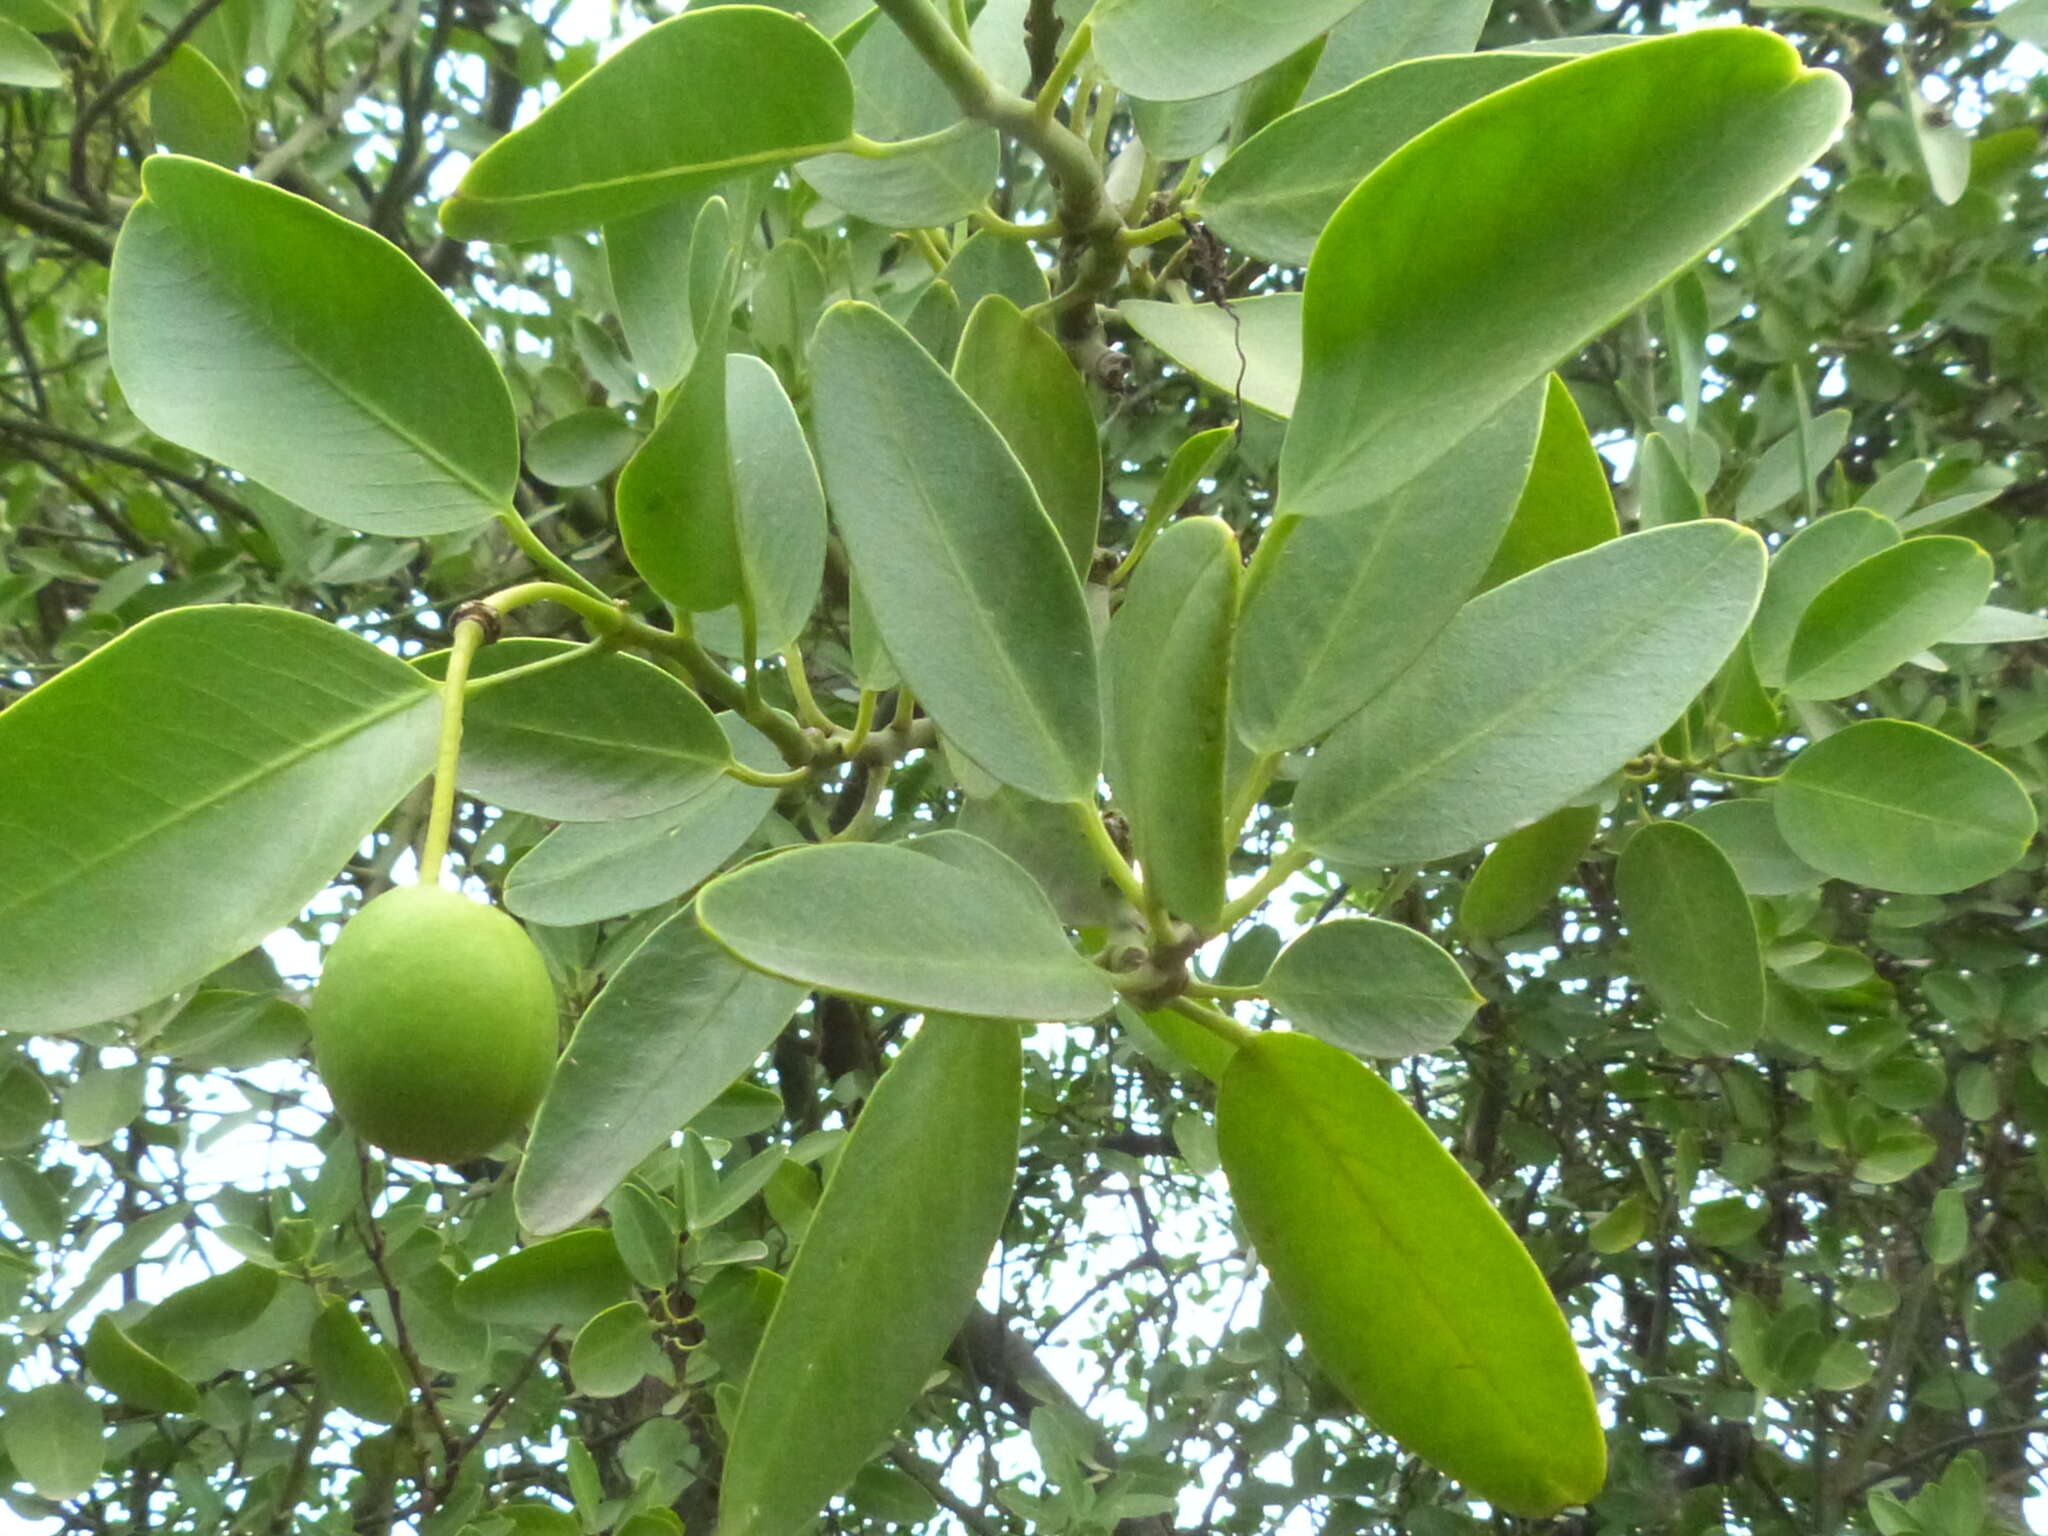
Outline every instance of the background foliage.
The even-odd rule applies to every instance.
[[[1753,819],[1737,787],[1652,755],[1626,792],[1662,815],[1704,806],[1758,913],[1770,976],[1765,1034],[1748,1049],[1698,1055],[1657,1000],[1714,986],[1634,961],[1616,904],[1663,881],[1707,912],[1684,839],[1629,850],[1585,812],[1550,854],[1564,896],[1538,911],[1489,912],[1472,857],[1381,872],[1314,863],[1214,962],[1219,983],[1257,980],[1288,930],[1367,912],[1430,934],[1454,951],[1484,1003],[1456,1045],[1412,1058],[1396,1080],[1521,1231],[1574,1324],[1611,1414],[1609,1491],[1558,1530],[1973,1533],[2018,1528],[2039,1459],[2048,1266],[2040,1138],[2048,1129],[2048,1023],[2039,855],[1956,894],[1914,895],[1823,881]],[[416,794],[284,941],[238,960],[177,1006],[0,1053],[0,1329],[11,1506],[30,1530],[544,1531],[710,1529],[731,1378],[764,1305],[750,1264],[779,1265],[809,1217],[818,1163],[896,1045],[905,1015],[815,994],[754,1074],[699,1117],[666,1176],[610,1210],[613,1228],[688,1233],[683,1281],[606,1332],[610,1277],[458,1308],[457,1277],[516,1244],[509,1180],[496,1163],[433,1171],[366,1158],[320,1114],[295,1002],[340,914],[393,883],[426,808]],[[0,0],[0,325],[0,704],[155,613],[220,601],[292,607],[411,653],[442,646],[450,607],[532,574],[498,526],[399,537],[342,529],[145,431],[108,370],[108,259],[144,154],[159,146],[249,170],[392,240],[472,318],[510,380],[526,442],[517,502],[549,545],[595,583],[648,605],[614,531],[633,492],[612,476],[651,424],[660,338],[631,334],[631,262],[580,236],[507,247],[449,238],[434,214],[464,164],[650,16],[457,0],[348,3]],[[2048,606],[2046,89],[2019,43],[2048,44],[2048,9],[1848,0],[1815,6],[1375,3],[1399,56],[1740,19],[1778,29],[1855,88],[1853,126],[1814,173],[1560,371],[1616,476],[1624,526],[1732,514],[1780,541],[1823,510],[1861,506],[1987,550],[2004,609]],[[829,1529],[1458,1532],[1493,1523],[1349,1413],[1268,1303],[1218,1179],[1211,1084],[1170,1043],[1111,1023],[1038,1031],[1026,1051],[1024,1170],[985,1292],[907,1439],[863,1471]],[[1266,414],[1177,458],[1182,442],[1259,404],[1271,373],[1257,299],[1298,289],[1302,271],[1241,254],[1222,208],[1155,246],[1142,278],[1221,338],[1203,383],[1135,305],[1083,346],[1103,441],[1102,566],[1128,552],[1148,502],[1215,514],[1253,548],[1270,512],[1280,434]],[[776,366],[806,418],[818,414],[802,340],[830,298],[870,298],[937,350],[983,291],[1045,294],[1019,244],[842,219],[828,169],[741,206],[762,231],[731,344]],[[1801,712],[1734,761],[1753,776],[1779,772],[1785,736],[1827,737],[1857,713],[1925,724],[1986,748],[2038,798],[2048,780],[2048,625],[2015,620]],[[1286,105],[1285,60],[1238,97],[1167,107],[1081,93],[1074,122],[1108,156],[1143,131],[1179,151],[1117,161],[1116,194],[1165,219],[1183,159]],[[937,753],[924,753],[875,798],[865,766],[779,802],[766,841],[877,818],[880,832],[954,823],[962,795]],[[559,906],[525,911],[571,1003],[591,998],[676,894],[579,913],[572,877]],[[813,690],[842,720],[874,670],[837,546],[803,640]],[[465,801],[453,853],[495,893],[552,822]],[[1028,224],[1056,207],[1043,166],[1005,137],[995,213]],[[1046,78],[1063,5],[994,12],[1023,75]],[[944,126],[883,58],[867,133],[896,138]],[[1282,769],[1233,857],[1246,875],[1286,840],[1293,779]],[[113,1308],[178,1369],[161,1380],[93,1320]],[[574,636],[570,618],[536,606],[513,620],[525,634]],[[728,784],[735,817],[757,824],[775,793]],[[808,12],[829,33],[862,9],[828,0]]]

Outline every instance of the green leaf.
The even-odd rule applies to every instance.
[[[71,1500],[88,1492],[100,1478],[104,1453],[103,1426],[99,1409],[78,1385],[59,1381],[0,1399],[0,1448],[5,1450],[15,1476],[29,1485],[39,1497],[54,1501]]]
[[[778,654],[799,640],[816,606],[825,565],[828,539],[825,496],[799,417],[774,370],[755,356],[728,354],[726,386],[727,435],[732,467],[733,508],[741,572],[754,609],[756,655]],[[720,610],[699,616],[695,632],[701,643],[728,656],[744,652],[744,635],[737,610]]]
[[[321,1392],[343,1410],[369,1423],[395,1425],[405,1417],[409,1396],[390,1355],[370,1338],[345,1298],[337,1297],[328,1303],[312,1326],[308,1358]]]
[[[1380,498],[1455,444],[1540,373],[1632,308],[1771,198],[1829,144],[1847,114],[1848,90],[1838,75],[1804,69],[1789,43],[1754,28],[1716,28],[1665,37],[1578,59],[1497,92],[1446,119],[1388,159],[1345,202],[1318,243],[1306,283],[1302,396],[1281,459],[1282,509],[1304,514]]]
[[[1965,538],[1934,535],[1916,537],[1866,558],[1830,582],[1805,608],[1787,657],[1785,692],[1800,698],[1836,698],[1862,690],[1951,633],[1979,610],[1990,590],[1994,574],[1991,559],[1981,547]]]
[[[1822,474],[1846,444],[1851,423],[1851,412],[1837,408],[1812,419],[1803,429],[1796,428],[1764,451],[1738,493],[1735,514],[1740,521],[1752,521],[1773,511],[1805,490],[1812,480]]]
[[[1021,865],[1045,893],[1063,924],[1071,928],[1106,927],[1129,909],[1081,829],[1071,807],[1038,800],[998,785],[991,794],[965,796],[956,823],[958,829],[982,839]]]
[[[1567,386],[1553,372],[1546,388],[1541,429],[1530,470],[1512,519],[1480,584],[1481,591],[1554,561],[1619,537],[1619,524],[1604,461]]]
[[[1951,1187],[1938,1191],[1930,1205],[1924,1239],[1929,1261],[1934,1264],[1944,1266],[1958,1262],[1967,1250],[1971,1235],[1970,1217],[1961,1190]]]
[[[1663,432],[1652,432],[1643,440],[1635,473],[1637,488],[1637,526],[1647,528],[1698,519],[1706,515],[1705,501],[1693,484],[1671,441]]]
[[[1491,0],[1366,0],[1330,32],[1318,63],[1305,89],[1303,100],[1313,100],[1406,60],[1469,52],[1478,44],[1488,16]],[[1564,52],[1568,38],[1542,41]]]
[[[511,1253],[462,1279],[453,1291],[456,1304],[466,1314],[488,1322],[535,1329],[579,1328],[594,1315],[631,1297],[633,1284],[609,1230],[587,1228],[556,1235]]]
[[[1457,853],[1524,826],[1580,794],[1667,728],[1712,677],[1749,622],[1765,573],[1762,541],[1743,528],[1713,520],[1630,535],[1540,568],[1469,602],[1398,680],[1340,728],[1313,758],[1294,801],[1300,837],[1324,856],[1369,865],[1415,862]]]
[[[1149,892],[1170,912],[1202,929],[1215,929],[1225,903],[1230,837],[1225,826],[1231,648],[1242,568],[1234,534],[1221,520],[1203,517],[1184,520],[1167,529],[1140,564],[1123,603],[1111,623],[1103,657],[1109,718],[1108,773],[1115,802],[1128,818],[1133,845]]]
[[[82,1351],[86,1368],[98,1384],[128,1406],[149,1413],[193,1413],[200,1407],[196,1389],[161,1361],[133,1341],[106,1312],[95,1318]]]
[[[1228,306],[1127,299],[1118,304],[1117,315],[1145,340],[1228,398],[1285,420],[1294,412],[1302,373],[1302,299],[1298,293],[1280,293],[1230,301]]]
[[[577,1395],[596,1398],[616,1398],[638,1387],[647,1376],[668,1377],[668,1361],[657,1342],[647,1310],[636,1300],[623,1302],[595,1315],[577,1332],[569,1356],[569,1371]]]
[[[721,1490],[719,1528],[726,1536],[777,1536],[802,1529],[871,1457],[917,1400],[971,1306],[1014,1191],[1021,1105],[1021,1048],[1017,1027],[930,1016],[880,1081],[861,1113],[827,1183],[754,1360],[732,1431]]]
[[[1867,558],[1898,546],[1902,537],[1893,521],[1867,509],[1855,508],[1826,515],[1798,531],[1780,547],[1771,562],[1764,594],[1752,625],[1749,644],[1759,679],[1768,687],[1783,687],[1794,637],[1809,605],[1831,582]]]
[[[1249,79],[1291,55],[1356,9],[1361,0],[1300,0],[1281,6],[1247,5],[1240,0],[1099,0],[1091,14],[1096,59],[1114,82],[1132,95],[1155,101],[1177,101],[1211,95]]]
[[[1647,1202],[1641,1194],[1631,1194],[1592,1225],[1588,1232],[1588,1244],[1597,1254],[1610,1255],[1625,1252],[1639,1244],[1649,1229],[1651,1213]]]
[[[1967,888],[2003,872],[2019,861],[2038,826],[2035,810],[2022,784],[2001,764],[1946,735],[1917,724],[1893,720],[1863,721],[1807,746],[1790,761],[1774,794],[1779,829],[1795,855],[1826,875],[1883,890],[1914,894],[1940,894]]]
[[[1738,799],[1709,805],[1687,817],[1687,824],[1712,838],[1731,864],[1744,890],[1753,896],[1790,896],[1819,886],[1826,878],[1797,856],[1783,838],[1773,804],[1765,799]]]
[[[980,207],[994,190],[1001,165],[999,136],[992,127],[962,126],[957,135],[920,151],[879,160],[838,153],[804,161],[798,171],[828,202],[862,219],[893,229],[945,226]],[[961,110],[948,88],[898,26],[880,18],[856,37],[846,60],[854,91],[853,129],[875,140],[893,142],[930,135],[962,123]],[[978,41],[1005,13],[1003,5],[989,5],[975,29]]]
[[[479,687],[476,682],[579,649],[568,642],[517,636],[498,642],[477,654],[465,706],[458,780],[464,791],[498,806],[552,819],[594,821],[652,815],[701,794],[719,781],[730,756],[728,741],[710,710],[693,691],[657,666],[615,651],[595,651],[565,663]],[[422,656],[415,664],[427,676],[445,676],[447,651]]]
[[[149,79],[149,110],[152,135],[165,149],[228,167],[238,166],[247,156],[250,129],[236,89],[204,54],[190,45],[179,45]]]
[[[757,6],[723,6],[685,13],[650,28],[579,80],[531,122],[500,140],[475,161],[441,211],[441,226],[456,239],[522,242],[609,223],[699,194],[741,174],[784,166],[844,141],[853,127],[853,92],[844,61],[825,38],[799,18]]]
[[[1218,235],[1235,248],[1284,265],[1307,266],[1321,232],[1347,196],[1378,164],[1438,121],[1490,93],[1563,62],[1557,55],[1494,52],[1481,55],[1418,58],[1374,74],[1289,112],[1255,134],[1224,161],[1200,192],[1199,213]]]
[[[722,775],[705,788],[668,810],[618,821],[557,826],[514,865],[504,887],[505,906],[527,921],[567,927],[632,913],[675,899],[715,872],[725,859],[742,847],[772,810],[778,791]],[[770,742],[733,714],[718,716],[736,759],[761,772],[780,771],[786,766]]]
[[[1458,926],[1468,934],[1481,939],[1500,939],[1516,932],[1547,908],[1576,869],[1599,827],[1601,814],[1598,806],[1566,806],[1502,838],[1488,854],[1469,881],[1458,910]]]
[[[66,1137],[81,1147],[102,1145],[141,1115],[147,1084],[147,1067],[139,1064],[124,1066],[89,1065],[80,1069],[77,1079],[62,1092],[62,1110]]]
[[[1027,242],[1004,238],[995,231],[983,229],[971,235],[955,249],[942,274],[970,314],[987,295],[999,294],[1021,310],[1044,303],[1049,296],[1049,285]]]
[[[1593,1498],[1605,1481],[1605,1440],[1592,1394],[1569,1330],[1534,1262],[1477,1187],[1397,1093],[1363,1063],[1327,1044],[1301,1035],[1262,1034],[1238,1049],[1217,1101],[1219,1145],[1236,1206],[1281,1299],[1317,1363],[1378,1428],[1506,1513],[1539,1518]]]
[[[1391,685],[1442,631],[1474,589],[1508,524],[1538,441],[1539,396],[1533,389],[1513,401],[1460,446],[1386,499],[1321,517],[1285,519],[1262,540],[1248,580],[1235,663],[1232,700],[1238,734],[1258,754],[1291,750],[1326,732]]]
[[[603,237],[608,273],[617,303],[620,323],[632,361],[656,391],[665,394],[679,385],[695,352],[695,329],[690,304],[689,279],[692,238],[703,198],[663,204],[604,224]]]
[[[264,1312],[279,1293],[278,1272],[257,1263],[245,1263],[182,1288],[159,1302],[131,1332],[136,1342],[152,1353],[164,1352],[166,1346],[219,1340],[239,1331]]]
[[[1085,579],[1093,560],[1102,505],[1101,453],[1086,384],[1057,340],[1027,318],[1009,298],[991,294],[977,304],[962,335],[952,369],[955,381],[996,427],[1027,472],[1041,504],[1059,532],[1076,570]]]
[[[1282,951],[1260,988],[1278,1011],[1298,1028],[1359,1055],[1401,1057],[1440,1050],[1455,1041],[1484,999],[1474,991],[1457,961],[1422,934],[1402,924],[1361,917],[1325,921],[1309,929]]]
[[[538,1235],[559,1232],[585,1218],[646,1158],[755,1065],[803,999],[803,989],[739,965],[699,930],[694,913],[687,910],[668,919],[634,950],[583,1014],[536,1117],[513,1190],[521,1225]]]
[[[728,418],[726,354],[734,286],[738,273],[730,211],[722,198],[708,200],[696,222],[691,252],[693,314],[697,322],[694,356],[679,387],[665,400],[656,425],[621,471],[616,489],[616,510],[622,542],[634,567],[664,600],[692,611],[714,610],[738,601],[742,587]]]
[[[631,457],[642,437],[617,411],[604,408],[589,408],[561,417],[535,432],[526,444],[525,461],[529,472],[551,486],[566,487],[593,485],[605,480]]]
[[[997,1019],[1081,1020],[1099,1015],[1115,998],[1104,973],[1074,953],[1042,892],[1022,869],[980,840],[960,832],[938,832],[901,844],[812,844],[764,857],[714,881],[699,894],[698,917],[707,932],[750,966],[814,986],[915,1009],[932,1009]]]
[[[127,401],[149,430],[246,475],[316,515],[374,534],[429,534],[474,526],[510,506],[518,469],[518,441],[510,394],[484,342],[413,261],[381,237],[304,199],[194,159],[154,155],[143,167],[144,199],[129,212],[116,245],[108,302],[112,362]]]
[[[816,433],[825,479],[847,551],[890,657],[951,742],[1000,781],[1045,799],[1092,801],[1101,752],[1094,643],[1087,611],[1070,559],[1024,471],[989,421],[901,327],[873,307],[843,302],[826,312],[812,345]]]
[[[1687,1056],[1730,1056],[1751,1048],[1762,1034],[1765,1005],[1765,979],[1755,918],[1732,864],[1708,835],[1684,823],[1659,820],[1634,832],[1624,847],[1615,868],[1615,895],[1628,932],[1628,949],[1639,978],[1657,1004],[1661,1015],[1659,1037],[1669,1050]]]
[[[7,763],[8,791],[0,800],[0,952],[28,961],[0,968],[0,1031],[58,1033],[132,1010],[201,979],[295,917],[353,855],[362,839],[431,766],[440,711],[434,689],[405,664],[343,630],[296,612],[250,607],[191,607],[150,618],[0,713],[0,760]]]
[[[54,55],[30,31],[13,21],[0,16],[0,86],[33,89],[61,88],[66,78]]]

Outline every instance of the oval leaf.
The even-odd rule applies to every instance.
[[[1614,539],[1620,533],[1614,500],[1604,461],[1566,384],[1553,372],[1546,385],[1540,433],[1528,475],[1508,527],[1479,586],[1484,590],[1556,560]]]
[[[1275,1288],[1319,1365],[1378,1427],[1506,1513],[1539,1518],[1593,1498],[1605,1483],[1605,1442],[1594,1398],[1568,1328],[1533,1260],[1475,1184],[1390,1085],[1355,1058],[1308,1036],[1265,1034],[1238,1049],[1218,1095],[1218,1141],[1233,1196]]]
[[[1100,0],[1091,13],[1096,58],[1112,80],[1130,94],[1156,101],[1176,101],[1211,95],[1252,78],[1316,38],[1358,7],[1361,0],[1295,0],[1287,5],[1245,5],[1239,0]]]
[[[1943,640],[1979,610],[1989,592],[1994,574],[1990,556],[1972,540],[1951,536],[1919,536],[1864,559],[1831,581],[1808,605],[1793,638],[1786,665],[1785,690],[1794,697],[1832,699],[1863,690],[1933,644]]]
[[[1548,907],[1566,880],[1572,876],[1598,828],[1602,814],[1597,806],[1566,806],[1502,838],[1487,855],[1468,883],[1458,910],[1458,927],[1475,938],[1500,939],[1516,932]]]
[[[54,1502],[75,1499],[90,1490],[99,1478],[105,1453],[101,1412],[80,1386],[59,1381],[0,1399],[0,1447],[5,1449],[15,1477],[28,1483],[38,1496]]]
[[[201,606],[154,616],[0,713],[0,953],[36,956],[36,964],[0,966],[0,1031],[58,1033],[127,1012],[201,979],[297,916],[431,764],[439,720],[439,697],[413,669],[356,636],[305,615],[277,609]]]
[[[193,1413],[200,1407],[197,1390],[161,1361],[133,1341],[108,1314],[103,1313],[93,1321],[83,1353],[86,1366],[95,1381],[127,1405],[148,1413]]]
[[[1261,986],[1263,993],[1294,1026],[1347,1050],[1366,1056],[1400,1057],[1442,1049],[1455,1040],[1483,1001],[1454,959],[1424,935],[1401,924],[1361,917],[1326,921],[1311,928],[1282,951]]]
[[[1043,799],[1092,801],[1101,752],[1094,640],[1073,564],[1022,468],[991,423],[903,329],[871,306],[843,302],[827,312],[812,344],[816,430],[825,480],[853,568],[890,657],[952,743],[992,776]]]
[[[1527,824],[1587,789],[1666,729],[1713,676],[1748,624],[1765,572],[1762,540],[1725,521],[1687,523],[1633,535],[1544,566],[1469,602],[1403,676],[1340,728],[1312,759],[1294,804],[1301,838],[1323,855],[1371,865],[1416,862],[1463,851]]]
[[[1572,61],[1490,95],[1439,123],[1382,164],[1343,204],[1318,243],[1305,285],[1303,385],[1281,463],[1283,510],[1306,513],[1373,501],[1437,458],[1541,372],[1629,310],[1761,206],[1827,147],[1847,114],[1850,93],[1838,75],[1804,69],[1790,44],[1759,29],[1717,28],[1661,38]]]
[[[655,1338],[648,1312],[638,1301],[626,1301],[597,1314],[578,1331],[570,1352],[569,1369],[576,1393],[587,1397],[610,1398],[630,1392],[649,1376],[666,1376],[668,1363]]]
[[[143,167],[144,199],[129,213],[116,246],[108,299],[112,363],[128,402],[151,431],[243,473],[305,509],[346,526],[380,534],[427,534],[474,526],[510,507],[520,451],[510,393],[484,342],[417,266],[383,238],[310,202],[197,160],[155,155]]]
[[[1242,566],[1230,526],[1211,517],[1178,522],[1156,541],[1137,571],[1125,600],[1111,624],[1104,655],[1110,723],[1108,772],[1115,801],[1129,820],[1133,844],[1149,890],[1169,911],[1202,929],[1216,928],[1224,904],[1229,848],[1225,825],[1225,777],[1232,633]]]
[[[686,198],[738,175],[782,166],[842,142],[852,130],[853,93],[844,62],[826,39],[799,18],[759,6],[727,6],[689,12],[648,29],[572,86],[530,123],[501,139],[476,160],[441,211],[441,226],[457,239],[520,242],[588,228]]]
[[[632,1297],[633,1285],[610,1231],[592,1228],[568,1232],[510,1253],[461,1280],[454,1289],[454,1302],[464,1313],[487,1322],[538,1329],[579,1328],[597,1313]]]
[[[972,1304],[1014,1190],[1021,1104],[1021,1047],[1016,1026],[929,1017],[871,1094],[828,1181],[753,1362],[733,1428],[721,1489],[719,1530],[727,1536],[779,1536],[802,1529],[874,1454],[918,1398]]]
[[[393,1425],[404,1419],[408,1394],[391,1357],[370,1338],[344,1298],[337,1297],[329,1302],[312,1326],[308,1357],[321,1391],[341,1409],[372,1424]]]
[[[1684,823],[1663,821],[1641,828],[1625,844],[1615,869],[1615,893],[1629,936],[1629,951],[1640,978],[1662,1012],[1658,1033],[1666,1048],[1685,1056],[1729,1056],[1753,1047],[1762,1032],[1765,1004],[1765,979],[1755,919],[1747,897],[1729,860],[1708,835]]]
[[[1212,304],[1179,304],[1148,300],[1123,300],[1116,313],[1149,343],[1228,398],[1285,420],[1294,411],[1302,372],[1302,295],[1287,292],[1232,301],[1226,308]]]
[[[1105,974],[1073,951],[1044,895],[1023,870],[987,844],[964,833],[942,831],[904,844],[816,844],[768,856],[715,880],[699,895],[698,916],[706,931],[748,965],[795,981],[914,1009],[935,1009],[998,1019],[1081,1020],[1101,1014],[1115,999]]]
[[[1941,894],[1970,887],[2005,871],[2021,858],[2038,825],[2035,810],[2022,784],[1999,763],[1948,736],[1917,724],[1892,719],[1858,723],[1808,746],[1790,761],[1774,794],[1779,827],[1793,853],[1822,874],[1883,890],[1915,894]]]
[[[575,1030],[538,1112],[513,1189],[521,1225],[538,1234],[557,1233],[586,1217],[648,1156],[749,1070],[774,1040],[804,996],[802,988],[740,965],[701,932],[692,911],[669,918],[635,949],[590,1005]]]
[[[1763,596],[1752,624],[1749,643],[1757,675],[1764,686],[1783,687],[1792,643],[1809,604],[1835,579],[1865,559],[1900,545],[1902,535],[1892,520],[1866,508],[1852,508],[1825,516],[1799,530],[1778,549],[1771,561]]]

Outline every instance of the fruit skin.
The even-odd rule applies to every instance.
[[[555,1060],[558,1032],[557,1002],[545,962],[522,928],[506,914],[442,887],[418,885],[394,889],[368,902],[343,929],[328,955],[309,1013],[315,1064],[341,1117],[359,1137],[395,1155],[446,1163],[465,1162],[490,1151],[530,1118],[544,1091]]]

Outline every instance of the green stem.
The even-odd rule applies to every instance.
[[[482,600],[485,605],[501,614],[538,602],[551,602],[577,613],[591,629],[605,636],[619,635],[630,621],[615,604],[599,596],[592,596],[577,588],[550,581],[534,581],[507,588]]]
[[[808,767],[793,768],[785,772],[777,773],[757,771],[734,759],[727,762],[724,769],[726,774],[744,783],[758,787],[782,788],[805,782],[811,775]]]
[[[949,125],[945,128],[910,138],[890,141],[875,140],[859,134],[852,135],[838,148],[859,158],[871,160],[885,160],[909,157],[958,141],[981,129],[983,124],[969,120]]]
[[[1199,997],[1211,998],[1224,1001],[1257,1001],[1264,996],[1259,988],[1251,986],[1229,986],[1206,982],[1190,976],[1186,985],[1187,993]]]
[[[860,695],[854,724],[846,739],[843,750],[846,757],[851,759],[857,756],[870,737],[877,707],[878,696],[873,690],[863,689]]]
[[[1084,837],[1104,871],[1128,900],[1141,911],[1149,911],[1152,905],[1135,872],[1110,837],[1096,808],[1084,802],[1068,802]],[[1155,930],[1155,937],[1164,931]]]
[[[441,688],[443,710],[430,813],[420,858],[420,883],[438,883],[450,841],[464,713],[464,690],[472,660],[486,633],[482,621],[467,619],[456,623],[446,674]]]
[[[1054,65],[1034,104],[1035,115],[1043,122],[1052,121],[1070,83],[1085,61],[1092,42],[1092,23],[1085,18],[1076,27]]]
[[[1222,915],[1217,932],[1226,931],[1259,909],[1272,894],[1291,877],[1307,866],[1313,857],[1312,852],[1297,843],[1276,857],[1265,872],[1245,894],[1227,906]]]
[[[985,203],[972,214],[983,230],[1002,238],[1029,240],[1052,240],[1060,238],[1064,232],[1059,220],[1052,219],[1026,224],[1008,220],[998,213],[989,204]]]
[[[508,507],[497,513],[498,520],[516,544],[535,565],[569,586],[601,601],[609,602],[603,591],[576,571],[545,545],[516,509]]]
[[[817,703],[809,684],[803,656],[798,645],[793,643],[782,652],[781,658],[787,681],[797,706],[798,718],[806,723],[829,733],[837,730],[835,723],[824,713]]]
[[[1235,1048],[1243,1046],[1257,1036],[1257,1032],[1225,1014],[1184,996],[1174,998],[1168,1005],[1171,1009],[1196,1022]]]
[[[1249,767],[1244,785],[1229,812],[1226,824],[1226,831],[1233,835],[1243,828],[1259,800],[1269,786],[1283,756],[1280,752],[1258,756]]]
[[[1183,224],[1178,216],[1170,216],[1148,224],[1125,230],[1119,234],[1119,242],[1127,249],[1157,244],[1185,232]]]
[[[827,841],[844,842],[864,840],[873,826],[882,796],[892,775],[893,764],[886,763],[875,766],[870,770],[861,803],[847,825]]]
[[[469,681],[464,691],[465,699],[471,699],[482,693],[515,681],[523,681],[540,672],[567,666],[612,648],[612,641],[607,637],[599,637],[581,645],[550,655],[532,663],[496,672]]]

